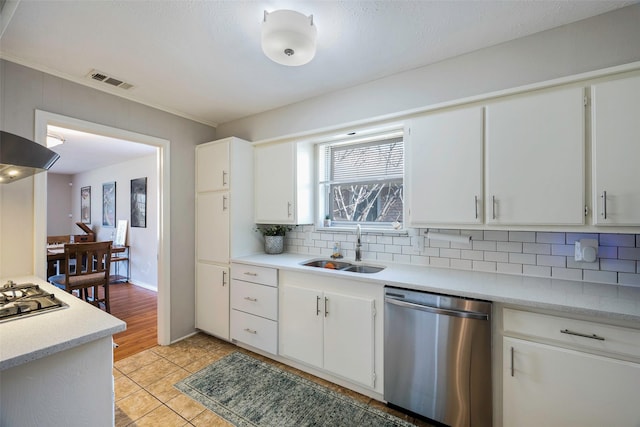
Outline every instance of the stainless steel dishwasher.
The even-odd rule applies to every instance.
[[[392,287],[385,287],[384,356],[384,398],[390,406],[401,408],[452,427],[477,426],[492,426],[491,329],[491,306],[490,302],[429,293]]]

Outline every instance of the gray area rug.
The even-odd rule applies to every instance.
[[[297,427],[304,426],[372,426],[407,427],[412,425],[398,418],[294,374],[283,370],[239,352],[234,352],[174,385],[177,389],[237,426],[293,426]]]

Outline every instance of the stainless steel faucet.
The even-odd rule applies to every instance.
[[[357,224],[356,229],[356,235],[355,256],[355,261],[361,261],[361,228],[360,224]]]

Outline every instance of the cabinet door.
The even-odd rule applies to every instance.
[[[375,304],[373,299],[349,296],[330,292],[324,292],[324,368],[329,371],[341,376],[370,387],[375,387],[374,354],[374,336]]]
[[[206,332],[227,340],[229,339],[229,273],[228,268],[221,267],[209,264],[197,263],[196,280],[196,328],[200,329]]]
[[[486,179],[487,197],[485,205],[487,224],[551,225],[580,225],[584,223],[584,92],[582,88],[569,88],[496,102],[486,107]]]
[[[280,327],[280,354],[320,368],[323,366],[323,347],[322,343],[323,319],[323,306],[322,293],[316,290],[287,285],[283,285],[281,289],[281,298],[279,323]]]
[[[633,426],[640,425],[640,412],[638,408],[638,396],[640,392],[640,365],[547,345],[506,337],[503,342],[503,357],[505,369],[503,369],[503,423],[504,427],[549,426]],[[511,354],[513,348],[513,377],[512,375]]]
[[[196,147],[196,192],[224,190],[229,188],[229,141],[214,143]]]
[[[410,225],[431,224],[476,224],[482,222],[482,205],[483,183],[482,175],[483,161],[483,111],[481,106],[438,114],[434,114],[412,120],[409,149],[407,159],[409,175],[410,197]]]
[[[285,143],[255,148],[255,223],[294,223],[295,195],[295,143]]]
[[[598,225],[624,225],[635,226],[640,225],[640,188],[638,174],[638,165],[640,165],[640,77],[634,77],[594,85],[592,98],[593,110],[592,132],[593,138],[593,169],[594,188],[593,200],[594,222]]]
[[[228,192],[216,192],[214,193],[201,193],[197,194],[197,230],[197,259],[203,261],[209,261],[221,263],[229,263],[229,246],[230,242],[229,223],[229,209],[230,197]]]

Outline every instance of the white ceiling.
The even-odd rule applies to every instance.
[[[418,67],[600,14],[638,2],[634,0],[365,0],[250,0],[167,0],[159,1],[20,0],[6,2],[1,18],[0,57],[213,126]],[[287,68],[271,61],[261,52],[260,35],[263,11],[293,9],[308,15],[313,14],[318,31],[317,55],[308,65]],[[126,90],[89,80],[86,76],[93,68],[134,85],[133,89]]]

